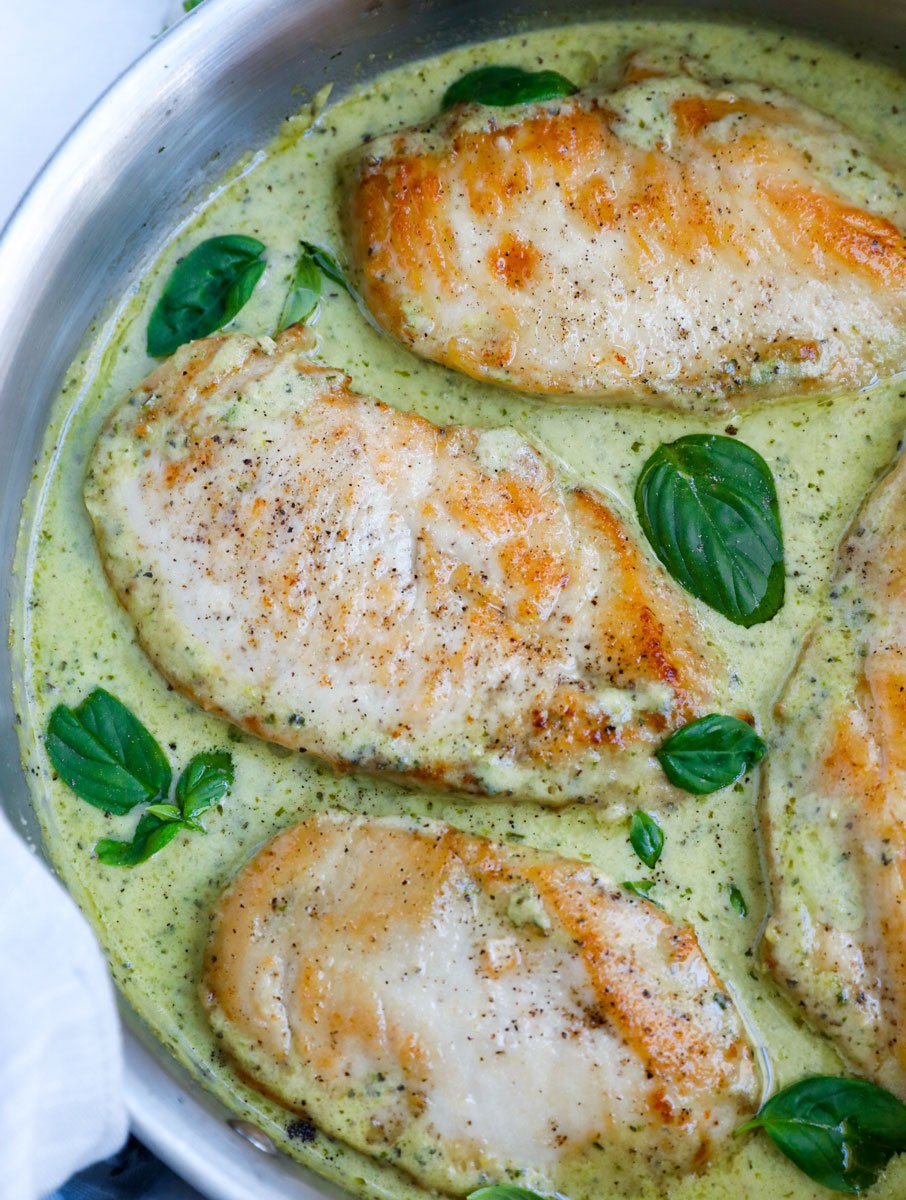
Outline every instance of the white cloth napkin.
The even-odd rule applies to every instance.
[[[127,1135],[127,1120],[123,1097],[120,1029],[109,975],[92,933],[71,899],[0,815],[0,1196],[5,1200],[38,1200],[55,1189],[74,1172],[118,1149]]]

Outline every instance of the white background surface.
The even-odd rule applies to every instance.
[[[0,229],[35,176],[69,130],[109,85],[171,24],[183,17],[182,0],[0,0]],[[145,1200],[201,1200],[195,1192],[166,1172],[155,1191],[145,1195]]]
[[[0,228],[4,224],[26,188],[70,128],[116,77],[149,46],[154,38],[183,15],[181,0],[0,0]]]

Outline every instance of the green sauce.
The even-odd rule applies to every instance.
[[[424,120],[436,113],[446,87],[466,70],[489,60],[555,70],[582,85],[599,72],[614,73],[623,54],[641,45],[680,46],[719,74],[773,83],[845,122],[887,161],[905,161],[906,78],[808,39],[734,25],[615,21],[514,37],[395,70],[323,112],[313,125],[296,118],[267,149],[239,167],[175,237],[133,298],[126,299],[90,336],[57,401],[27,507],[20,549],[19,597],[13,635],[25,682],[20,699],[22,747],[49,851],[63,879],[93,922],[125,997],[161,1040],[195,1075],[296,1158],[361,1195],[403,1197],[423,1194],[394,1170],[324,1137],[296,1141],[286,1133],[293,1116],[245,1086],[222,1060],[195,994],[208,911],[224,883],[261,843],[312,810],[333,807],[364,813],[432,815],[467,831],[520,840],[592,861],[615,881],[641,874],[628,840],[628,815],[640,800],[629,796],[623,817],[577,806],[560,811],[411,792],[378,780],[336,775],[331,769],[235,731],[170,690],[144,656],[104,577],[81,496],[85,458],[107,413],[153,365],[143,352],[147,317],[176,258],[201,237],[237,232],[259,238],[268,246],[268,272],[234,326],[255,334],[275,329],[301,237],[340,250],[336,173],[338,162],[363,136]],[[786,538],[789,593],[780,616],[747,632],[702,609],[706,629],[733,666],[740,702],[752,706],[770,740],[772,701],[825,597],[836,543],[874,477],[891,459],[906,416],[906,379],[849,397],[772,406],[731,420],[739,435],[765,457],[776,477]],[[639,470],[657,444],[697,430],[723,432],[729,420],[709,421],[650,410],[533,401],[425,364],[377,333],[341,289],[329,284],[317,326],[320,358],[351,373],[354,388],[439,422],[514,426],[558,457],[585,482],[606,492],[635,529],[632,492]],[[756,832],[754,776],[719,794],[678,804],[659,815],[667,845],[656,870],[657,896],[674,917],[692,922],[711,962],[738,1000],[760,1051],[766,1080],[782,1086],[805,1074],[843,1070],[834,1050],[804,1027],[761,970],[754,950],[767,906]],[[230,745],[238,781],[221,814],[210,814],[208,836],[182,835],[157,857],[129,871],[106,868],[90,852],[99,836],[128,836],[131,820],[105,817],[52,780],[39,743],[54,704],[75,702],[99,683],[134,709],[180,764],[200,749]],[[738,1139],[704,1176],[669,1182],[670,1200],[712,1200],[756,1194],[800,1200],[826,1195],[781,1157],[762,1136]],[[578,1174],[570,1200],[667,1194],[626,1192],[619,1181]],[[891,1199],[906,1194],[906,1159],[892,1165],[874,1194]],[[748,901],[746,918],[730,902],[734,884]]]

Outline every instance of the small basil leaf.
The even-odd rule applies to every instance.
[[[661,856],[664,844],[664,837],[663,832],[656,820],[646,813],[637,809],[632,815],[630,827],[630,842],[639,859],[649,868],[654,868]]]
[[[307,243],[304,247],[297,262],[290,290],[286,298],[277,328],[278,333],[293,325],[306,321],[316,309],[320,300],[322,273]]]
[[[304,253],[309,255],[314,263],[327,278],[341,286],[345,290],[355,299],[357,299],[354,291],[341,268],[334,257],[325,249],[312,243],[302,241],[301,245]]]
[[[264,245],[256,239],[241,235],[225,235],[207,239],[196,246],[176,265],[149,320],[147,335],[147,352],[154,357],[166,357],[187,342],[207,335],[219,329],[233,318],[248,301],[265,268]]]
[[[659,447],[645,463],[637,484],[635,496],[637,512],[645,534],[661,562],[685,589],[735,623],[747,627],[772,619],[783,604],[785,583],[782,533],[775,485],[770,469],[758,453],[735,438],[712,435],[690,435]]]
[[[650,893],[656,885],[656,880],[623,881],[621,885],[626,890],[635,895],[643,898],[660,907],[657,901],[653,899]]]
[[[163,821],[178,821],[182,820],[182,815],[179,809],[173,804],[154,804],[147,807],[146,812],[157,817]]]
[[[102,839],[95,845],[95,851],[99,860],[106,865],[112,866],[129,867],[142,863],[162,849],[186,826],[184,822],[170,819],[164,820],[149,812],[145,812],[141,817],[131,841],[124,841],[113,839]]]
[[[857,1194],[872,1186],[893,1154],[906,1152],[906,1106],[888,1092],[865,1080],[816,1075],[800,1081],[781,1091],[764,1104],[756,1117],[737,1132],[762,1127],[780,1150],[814,1181],[833,1191]]]
[[[49,720],[45,743],[50,761],[55,771],[76,795],[102,810],[124,815],[139,803],[158,800],[169,792],[172,775],[170,766],[158,743],[141,722],[117,699],[98,687],[73,709],[61,705],[54,709]]]
[[[708,794],[731,784],[760,761],[766,750],[765,742],[747,723],[734,717],[721,714],[711,714],[679,728],[662,743],[656,754],[667,777],[675,786],[693,794],[701,795]]]
[[[202,0],[183,0],[183,10],[187,13],[191,11],[202,3]]]
[[[180,776],[176,788],[175,798],[182,818],[187,822],[195,822],[198,816],[224,797],[234,781],[234,768],[232,758],[228,751],[209,751],[194,755]]]
[[[745,918],[748,914],[748,905],[740,889],[733,883],[730,888],[729,896],[731,905],[739,916]]]
[[[578,89],[573,83],[555,71],[550,70],[530,72],[518,67],[501,65],[491,65],[472,70],[450,86],[445,93],[442,102],[442,108],[446,109],[461,103],[474,103],[492,106],[508,106],[542,101],[574,94]]]
[[[511,1185],[493,1185],[480,1188],[472,1192],[467,1196],[467,1200],[546,1200],[542,1196],[532,1190]]]

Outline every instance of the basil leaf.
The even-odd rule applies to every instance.
[[[320,299],[322,287],[321,279],[322,275],[341,286],[357,302],[358,298],[335,258],[326,250],[312,243],[302,241],[302,249],[296,268],[291,289],[285,302],[277,329],[278,333],[290,326],[306,320],[314,311]]]
[[[471,70],[450,86],[445,93],[442,102],[442,110],[461,103],[474,103],[491,106],[507,106],[541,101],[574,94],[578,89],[573,83],[555,71],[550,70],[530,72],[518,67],[501,65],[491,65]]]
[[[748,905],[740,889],[735,884],[731,884],[729,895],[731,905],[740,917],[745,918],[748,914]]]
[[[179,809],[175,805],[169,804],[154,804],[147,807],[146,812],[157,817],[163,821],[178,821],[182,820],[182,815]]]
[[[183,0],[183,10],[187,13],[191,11],[202,3],[202,0]]]
[[[654,868],[661,856],[664,844],[664,837],[663,832],[657,821],[648,814],[640,810],[636,810],[632,815],[630,827],[630,842],[639,859],[649,868]]]
[[[511,1185],[493,1185],[480,1188],[472,1192],[467,1196],[466,1200],[546,1200],[542,1196],[532,1190]]]
[[[816,1075],[800,1081],[786,1088],[765,1103],[756,1117],[736,1132],[763,1128],[780,1150],[814,1181],[833,1191],[857,1194],[872,1186],[892,1155],[906,1151],[906,1106],[888,1092],[865,1080]]]
[[[656,885],[656,881],[652,879],[647,880],[627,881],[621,882],[622,887],[634,895],[639,896],[660,907],[657,901],[653,899],[650,893]]]
[[[316,309],[320,300],[322,274],[307,243],[303,243],[303,250],[298,260],[292,281],[291,288],[286,298],[277,327],[278,334],[292,325],[306,321]]]
[[[302,242],[303,251],[311,256],[313,262],[327,278],[338,284],[351,295],[353,299],[357,299],[356,294],[347,279],[342,269],[329,251],[312,243]]]
[[[118,699],[98,687],[73,709],[61,705],[54,709],[49,720],[45,743],[50,762],[59,776],[76,795],[102,810],[116,814],[125,814],[139,803],[157,800],[168,793],[172,776],[170,765],[156,740],[139,720]]]
[[[199,753],[192,758],[180,776],[176,788],[175,797],[182,819],[196,827],[197,817],[224,797],[235,779],[233,761],[229,752],[220,750]]]
[[[687,724],[669,736],[655,753],[669,781],[677,787],[696,795],[709,794],[734,782],[761,760],[767,750],[763,739],[745,722],[734,717],[720,714],[711,714]]]
[[[113,839],[102,839],[96,844],[95,849],[98,859],[106,865],[112,866],[129,867],[142,863],[165,847],[186,826],[182,820],[162,819],[147,810],[141,817],[131,841],[124,841]]]
[[[684,588],[735,623],[747,627],[772,619],[783,604],[785,583],[782,531],[774,479],[768,466],[758,453],[735,438],[696,434],[660,446],[645,463],[637,484],[635,498],[640,524],[659,559]]]
[[[149,320],[147,335],[147,351],[156,358],[170,355],[183,344],[216,331],[232,319],[248,301],[265,268],[264,245],[253,238],[241,235],[225,235],[204,240],[177,263]]]

